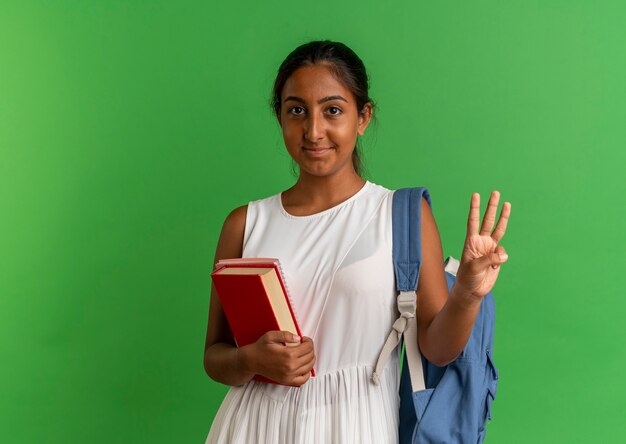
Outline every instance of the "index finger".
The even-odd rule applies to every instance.
[[[480,217],[480,193],[473,193],[471,198],[470,205],[470,209],[468,218],[467,231],[467,237],[479,233]]]

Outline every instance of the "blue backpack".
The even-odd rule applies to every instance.
[[[498,373],[492,359],[492,353],[495,316],[495,302],[492,294],[488,293],[483,300],[466,347],[456,360],[444,367],[437,367],[425,359],[419,352],[417,337],[416,306],[416,291],[421,263],[421,205],[422,195],[431,206],[429,192],[424,188],[405,188],[394,192],[392,207],[393,225],[393,255],[400,316],[396,321],[378,360],[372,379],[376,383],[392,351],[404,336],[404,356],[400,387],[400,418],[399,431],[400,443],[473,443],[483,443],[486,421],[491,419],[491,405],[496,393]],[[459,264],[456,259],[449,257],[444,261],[448,288],[452,287]]]

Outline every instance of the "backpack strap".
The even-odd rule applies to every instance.
[[[379,384],[379,378],[392,352],[404,336],[405,351],[410,373],[413,391],[425,389],[424,375],[421,356],[418,345],[416,312],[417,302],[416,292],[421,264],[421,203],[423,196],[431,206],[430,196],[426,188],[405,188],[394,191],[392,206],[393,252],[393,260],[396,279],[396,288],[399,292],[397,304],[400,315],[393,324],[393,328],[380,354],[373,374],[371,379],[374,384]]]

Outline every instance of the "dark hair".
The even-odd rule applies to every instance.
[[[369,96],[369,80],[364,64],[354,51],[342,43],[327,40],[312,41],[299,46],[289,54],[280,66],[274,84],[271,105],[276,116],[280,116],[281,106],[281,96],[282,90],[288,78],[299,68],[319,64],[327,65],[332,74],[350,90],[355,98],[358,112],[361,113],[365,104],[369,102],[374,108],[374,102]],[[362,162],[359,151],[359,145],[358,140],[352,155],[353,164],[356,172],[361,176]]]

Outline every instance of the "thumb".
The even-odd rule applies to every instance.
[[[481,269],[486,268],[490,266],[495,269],[508,260],[508,255],[505,250],[503,246],[497,246],[494,252],[486,255],[480,258],[476,262],[476,268]]]
[[[292,333],[288,331],[275,331],[271,334],[269,339],[273,342],[284,343],[301,343],[301,337]]]

